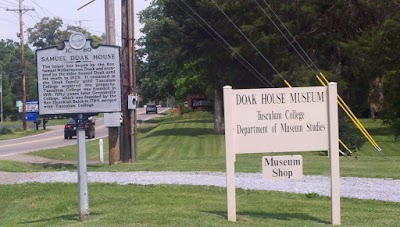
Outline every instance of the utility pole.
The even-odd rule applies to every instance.
[[[131,80],[130,76],[130,72],[129,49],[129,44],[131,38],[129,34],[129,7],[128,0],[121,0],[121,29],[122,43],[121,47],[122,51],[122,62],[121,66],[122,82],[122,98],[121,96],[123,119],[123,129],[122,138],[123,142],[122,155],[122,162],[127,162],[132,161],[131,146],[131,127],[132,121],[130,112],[128,108],[128,95],[132,94]]]
[[[129,5],[130,3],[129,10],[129,53],[130,84],[133,94],[131,94],[137,97],[136,84],[136,50],[135,46],[134,19],[134,0],[129,0]],[[137,108],[134,108],[131,112],[131,119],[133,119],[134,120],[130,122],[131,132],[131,161],[133,162],[137,162],[138,151],[137,150]]]
[[[115,32],[115,7],[114,0],[105,0],[104,4],[105,6],[105,21],[106,45],[116,45]],[[120,141],[124,141],[124,137],[121,139],[120,133],[121,127],[112,127],[108,127],[109,143],[109,163],[110,165],[114,164],[120,160],[121,149],[124,147],[127,146],[123,144],[121,148]],[[126,96],[124,102],[124,95],[125,93],[124,86],[123,84],[122,93],[122,100],[121,98],[122,106],[122,113],[124,113],[124,105],[127,110],[127,103]],[[122,74],[124,79],[124,64],[124,57],[122,57]],[[93,0],[78,8],[79,10],[85,7],[96,0]],[[126,161],[130,159],[122,155],[122,159]],[[124,10],[121,5],[122,12]],[[123,13],[121,17],[124,17]],[[105,113],[106,116],[109,113]],[[122,120],[125,121],[125,119]],[[124,85],[124,80],[123,82]]]
[[[116,43],[115,32],[115,13],[114,0],[105,0],[105,16],[106,44],[111,45],[115,45]],[[109,165],[114,164],[118,161],[120,160],[120,156],[121,150],[120,142],[122,138],[120,138],[120,133],[121,127],[108,127],[109,143]]]
[[[115,12],[115,7],[114,0],[105,0],[105,18],[106,38],[106,44],[110,45],[114,45],[116,44],[115,33],[115,15],[114,10]]]
[[[8,11],[18,11],[19,13],[19,27],[20,31],[19,35],[20,39],[20,46],[21,64],[22,84],[22,100],[23,106],[22,105],[22,110],[23,130],[27,130],[26,108],[26,91],[25,70],[25,62],[24,39],[23,24],[23,20],[22,16],[24,12],[32,10],[32,11],[35,9],[30,9],[22,8],[22,0],[19,0],[19,9],[5,9]]]

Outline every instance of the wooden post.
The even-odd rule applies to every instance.
[[[23,129],[26,130],[27,130],[26,108],[26,90],[25,71],[25,65],[24,46],[24,34],[23,30],[22,11],[22,0],[19,0],[19,17],[20,35],[19,33],[20,39],[20,46],[21,64],[22,84],[22,104],[23,102],[22,111]]]
[[[121,153],[121,158],[122,162],[130,162],[132,157],[131,156],[131,129],[130,125],[132,121],[130,111],[127,106],[128,100],[128,95],[132,94],[131,84],[130,80],[129,59],[129,32],[128,11],[129,7],[128,0],[121,0],[121,21],[122,51],[121,71],[122,75],[122,98],[121,96],[123,119],[123,133],[122,138],[123,147]]]
[[[135,96],[137,95],[136,88],[136,55],[135,40],[134,35],[135,37],[134,28],[135,28],[134,23],[134,0],[129,0],[129,56],[129,65],[130,83],[131,89],[133,93],[131,94]],[[131,134],[131,161],[136,163],[138,158],[137,143],[137,110],[135,107],[131,112],[131,116],[132,121],[130,122]]]
[[[227,205],[228,221],[236,222],[236,204],[235,181],[235,154],[233,133],[232,126],[232,100],[231,96],[232,86],[224,86],[223,90],[224,94],[223,93],[225,116],[225,138],[226,160],[226,166],[227,200]]]
[[[105,17],[106,37],[106,44],[110,45],[114,45],[116,44],[115,33],[115,17],[114,8],[115,10],[114,4],[114,0],[105,0]]]
[[[337,93],[337,83],[328,83],[328,103],[329,125],[329,152],[331,176],[331,201],[332,211],[331,216],[333,225],[341,225],[340,196],[340,185],[339,162],[339,146],[338,139],[339,141],[338,130],[338,116]]]
[[[120,158],[119,147],[119,142],[120,144],[119,137],[119,131],[118,127],[110,127],[108,128],[109,138],[109,166],[118,162]]]

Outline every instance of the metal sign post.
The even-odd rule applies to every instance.
[[[78,114],[77,125],[77,140],[78,140],[77,144],[78,152],[78,192],[79,202],[80,220],[83,221],[88,219],[89,215],[88,189],[87,176],[87,167],[86,165],[87,161],[86,154],[85,131],[84,127],[85,123],[85,118],[84,120],[83,114]]]
[[[38,106],[39,110],[39,114],[73,114],[77,120],[78,173],[78,182],[79,212],[80,220],[86,220],[89,216],[87,171],[86,158],[85,130],[84,128],[88,116],[95,115],[99,113],[121,112],[121,85],[120,54],[119,47],[110,45],[106,45],[92,46],[92,40],[88,39],[81,33],[72,33],[68,40],[64,41],[64,45],[62,49],[55,46],[38,50],[36,50],[39,101]]]

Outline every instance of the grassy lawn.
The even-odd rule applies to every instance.
[[[36,130],[36,128],[29,128],[26,130],[24,130],[20,128],[14,128],[10,127],[9,129],[13,132],[12,133],[2,134],[0,134],[0,140],[6,140],[18,138],[28,136],[42,133],[48,131],[42,129]]]
[[[27,130],[23,130],[23,125],[22,121],[6,121],[0,124],[0,141],[2,140],[6,140],[18,138],[41,133],[47,131],[42,129],[42,126],[40,126],[40,130],[36,130],[36,125],[32,122],[27,122]],[[12,133],[8,133],[4,134],[5,130],[7,129],[11,130]]]
[[[36,126],[35,123],[31,122],[27,122],[27,131],[23,130],[23,125],[22,121],[6,121],[2,124],[0,124],[0,131],[1,133],[1,128],[6,128],[10,129],[13,133],[3,134],[0,133],[0,140],[6,140],[18,138],[36,134],[39,134],[48,131],[48,129],[44,130],[43,127],[43,123],[39,125],[39,130],[36,130]],[[50,119],[46,125],[46,126],[55,125],[64,125],[66,121],[66,119]]]
[[[150,126],[142,125],[139,129],[139,137],[138,141],[139,159],[138,163],[119,164],[111,166],[107,164],[88,164],[89,171],[225,171],[225,160],[224,135],[213,135],[213,121],[210,114],[200,112],[176,116],[172,115],[152,120]],[[378,153],[367,141],[361,150],[355,151],[353,156],[347,157],[340,157],[341,169],[341,176],[369,177],[380,178],[400,178],[398,165],[400,158],[398,147],[400,147],[400,141],[396,140],[388,133],[388,129],[381,125],[379,121],[364,119],[363,123],[383,149],[384,155]],[[304,175],[329,175],[329,159],[321,152],[303,152],[304,168]],[[2,162],[0,170],[7,171],[43,171],[66,170],[75,170],[77,166],[68,164],[46,165],[33,165],[8,162]],[[261,172],[261,157],[267,154],[243,154],[237,156],[236,167],[236,172]],[[76,145],[40,151],[32,154],[58,160],[77,160]],[[87,142],[87,154],[88,160],[99,161],[99,148],[98,141]],[[105,161],[108,157],[108,149],[105,149]],[[108,142],[105,138],[104,148],[108,148]]]
[[[77,193],[77,184],[53,183],[49,184],[0,185],[0,193],[2,201],[0,208],[0,225],[10,226],[19,225],[42,226],[56,225],[85,226],[223,226],[317,226],[330,225],[330,198],[319,196],[313,193],[305,195],[278,192],[245,190],[237,189],[237,223],[232,223],[226,220],[226,188],[195,186],[154,185],[150,186],[105,184],[95,183],[89,185],[89,206],[91,214],[89,220],[83,223],[79,221]],[[181,116],[169,116],[152,120],[150,125],[139,127],[139,161],[135,163],[123,163],[110,166],[106,164],[88,164],[88,171],[225,171],[224,136],[212,134],[213,124],[211,116],[206,113],[194,113]],[[341,157],[341,176],[392,178],[399,179],[398,166],[400,159],[398,152],[400,142],[395,140],[378,121],[364,120],[365,125],[382,148],[385,155],[377,153],[371,145],[366,143],[363,148],[349,158]],[[400,208],[399,203],[341,198],[342,222],[343,226],[397,226],[400,222]],[[12,171],[16,172],[76,170],[76,164],[31,164],[8,161],[0,161],[0,171]],[[329,175],[329,159],[321,152],[303,152],[304,174]],[[261,157],[266,154],[245,154],[237,156],[236,172],[261,172]],[[76,160],[76,145],[31,153],[53,159]],[[89,141],[87,145],[87,156],[89,160],[95,161],[99,160],[98,141]],[[107,149],[105,149],[106,161],[108,156]],[[105,138],[105,148],[109,146]]]
[[[43,127],[43,121],[39,126],[39,130],[36,130],[36,126],[34,122],[27,122],[27,127],[29,128],[25,131],[22,129],[23,125],[22,121],[18,120],[20,121],[6,121],[2,124],[0,124],[0,141],[2,140],[6,140],[18,138],[27,136],[35,134],[39,134],[48,131],[48,129],[44,130]],[[65,125],[67,121],[66,117],[61,119],[53,118],[55,119],[49,119],[47,123],[46,122],[46,127],[48,126],[61,125]],[[1,133],[1,128],[5,128],[4,127],[9,129],[12,130],[12,133],[4,134]],[[102,117],[104,115],[99,113],[98,117]]]
[[[77,184],[69,184],[55,183],[48,184],[1,185],[0,190],[2,197],[2,206],[0,206],[0,225],[5,226],[25,225],[34,226],[146,226],[318,226],[330,224],[330,198],[317,196],[313,194],[305,195],[265,191],[237,190],[237,223],[228,222],[226,216],[226,189],[217,187],[156,185],[151,186],[104,184],[89,184],[89,205],[90,215],[88,220],[83,223],[79,221],[77,193]],[[343,226],[397,226],[400,221],[399,213],[400,209],[399,203],[362,200],[342,198],[342,220]]]

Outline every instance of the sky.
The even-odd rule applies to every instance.
[[[23,14],[23,20],[24,39],[26,44],[27,38],[26,28],[32,27],[44,17],[60,17],[63,21],[64,25],[68,25],[81,26],[87,30],[92,34],[100,36],[105,32],[105,15],[104,0],[96,0],[90,4],[79,10],[76,10],[92,0],[23,0],[23,8],[28,9],[35,9],[27,11]],[[18,9],[18,4],[19,0],[0,0],[0,39],[11,39],[19,42],[19,39],[16,34],[19,33],[19,17],[17,11],[7,11],[7,9]],[[137,39],[142,35],[139,30],[142,26],[138,21],[137,13],[144,9],[150,5],[151,0],[134,0],[135,20],[135,38]],[[120,25],[121,19],[121,0],[114,0],[115,6],[116,36],[117,45],[120,45],[121,41],[121,29]]]

